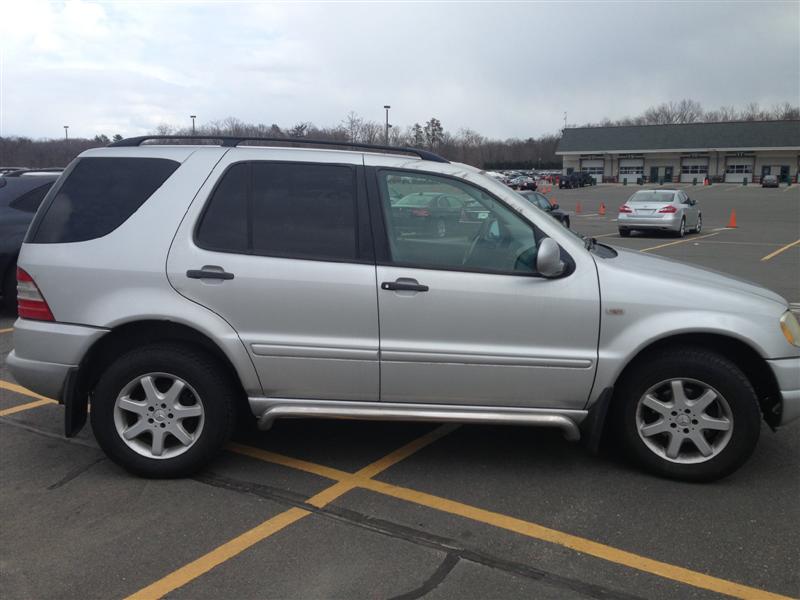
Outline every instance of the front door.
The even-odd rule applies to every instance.
[[[657,183],[659,180],[659,168],[657,167],[651,167],[650,172],[650,182],[653,183]]]
[[[596,271],[590,256],[584,252],[574,258],[574,272],[559,279],[545,279],[535,272],[537,246],[545,236],[542,231],[487,193],[464,182],[427,173],[379,170],[376,175],[387,242],[386,256],[378,262],[377,272],[381,346],[381,401],[581,409],[590,393],[596,365],[599,318],[599,295]],[[407,198],[434,192],[458,199],[464,206],[459,222],[443,237],[433,237],[421,218],[415,231],[397,221],[396,205]]]
[[[228,153],[201,190],[181,226],[169,254],[167,268],[169,280],[178,292],[220,315],[229,322],[250,354],[266,397],[353,400],[377,400],[379,396],[378,325],[374,262],[364,195],[358,180],[363,181],[362,169],[344,156],[330,158],[331,164],[285,162],[285,150],[235,148]],[[275,161],[263,160],[274,153]]]
[[[668,166],[664,168],[664,181],[667,183],[671,183],[673,179],[673,167],[669,166]]]

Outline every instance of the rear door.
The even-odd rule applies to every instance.
[[[588,398],[596,368],[599,324],[599,294],[595,264],[588,254],[566,259],[575,267],[569,276],[550,280],[539,276],[534,270],[537,247],[545,235],[518,214],[484,192],[460,180],[422,172],[413,173],[386,169],[373,172],[375,207],[378,219],[373,221],[377,244],[381,349],[381,397],[382,401],[582,409]],[[465,218],[461,228],[449,230],[444,237],[431,236],[427,231],[397,231],[388,198],[399,193],[439,192],[462,199],[464,205],[481,204],[485,212],[469,211],[483,218]]]
[[[378,400],[378,324],[374,260],[366,209],[361,154],[351,153],[324,154],[296,151],[238,148],[228,153],[204,185],[183,222],[170,252],[167,266],[170,282],[181,294],[215,311],[230,323],[248,349],[267,397],[355,400]]]

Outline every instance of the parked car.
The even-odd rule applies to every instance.
[[[763,175],[761,181],[762,187],[779,187],[779,179],[777,175]]]
[[[413,233],[425,235],[433,235],[440,238],[444,238],[456,228],[461,220],[464,203],[461,199],[450,195],[434,192],[419,192],[407,195],[392,204],[392,212],[397,225],[397,231],[403,233]]]
[[[564,189],[562,188],[571,189],[581,187],[580,179],[577,173],[574,172],[566,175],[560,175],[558,182],[559,189]]]
[[[544,211],[557,220],[563,225],[568,228],[570,227],[570,218],[568,214],[560,209],[558,204],[551,204],[549,200],[543,195],[537,192],[529,191],[523,191],[519,193],[531,204]]]
[[[16,309],[16,263],[25,233],[38,207],[53,183],[58,177],[57,173],[50,172],[27,176],[6,174],[0,177],[0,292],[3,308],[9,311]]]
[[[618,221],[619,236],[628,237],[633,230],[648,231],[656,230],[672,232],[679,237],[683,237],[687,231],[698,233],[702,230],[702,212],[700,206],[682,190],[641,190],[636,192],[619,208]]]
[[[509,181],[509,186],[516,189],[523,190],[533,190],[537,189],[537,185],[536,181],[532,178],[528,176],[519,176]]]
[[[305,139],[305,147],[241,146],[245,139],[225,138],[216,145],[187,145],[184,135],[177,146],[134,138],[83,152],[67,169],[38,211],[26,235],[18,263],[19,314],[7,363],[18,383],[65,404],[65,434],[72,436],[83,427],[91,397],[91,426],[106,455],[134,473],[154,477],[181,477],[204,467],[228,440],[237,408],[244,408],[264,430],[283,417],[345,418],[504,423],[558,427],[572,441],[582,437],[593,447],[606,432],[625,446],[625,454],[656,474],[687,480],[710,480],[731,473],[747,460],[758,442],[762,419],[775,428],[800,418],[800,326],[784,298],[768,290],[718,273],[581,238],[481,171],[417,149],[317,150]],[[388,179],[412,174],[415,187],[432,195],[467,195],[490,213],[473,235],[445,240],[395,235],[404,218],[388,200]]]

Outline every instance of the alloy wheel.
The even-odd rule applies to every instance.
[[[123,387],[114,404],[113,417],[117,433],[125,444],[140,455],[155,459],[168,459],[182,454],[191,448],[199,438],[203,429],[205,414],[203,403],[196,391],[184,379],[168,373],[148,373],[134,379]]]
[[[719,455],[729,443],[733,432],[733,416],[729,404],[719,392],[703,382],[692,379],[673,379],[663,381],[649,388],[636,404],[636,425],[639,436],[648,449],[663,459],[680,464],[694,464],[708,461]]]

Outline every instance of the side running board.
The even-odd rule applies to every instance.
[[[529,409],[514,407],[484,407],[461,405],[436,405],[372,402],[364,402],[251,397],[249,401],[252,411],[258,419],[258,427],[263,430],[269,429],[277,418],[316,418],[335,419],[477,423],[539,426],[560,428],[566,440],[577,442],[580,438],[579,424],[586,418],[587,410],[559,410]]]

